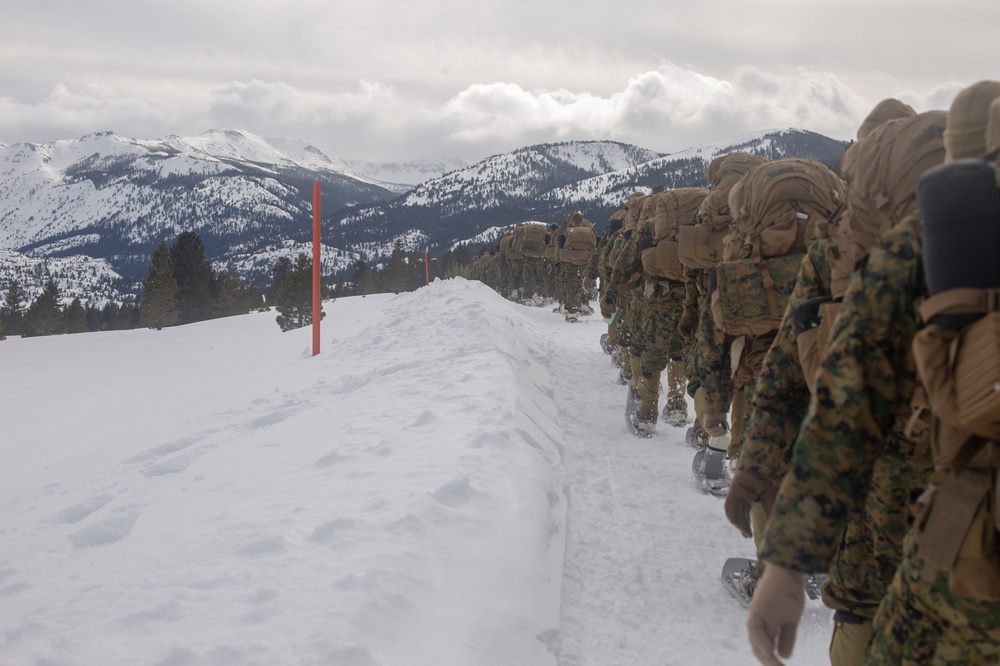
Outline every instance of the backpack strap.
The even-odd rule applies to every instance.
[[[933,316],[945,314],[970,314],[986,312],[1000,311],[1000,289],[958,288],[944,291],[929,297],[921,304],[919,311],[922,318],[925,322],[929,322]]]

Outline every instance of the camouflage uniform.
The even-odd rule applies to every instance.
[[[870,485],[860,512],[851,515],[843,533],[822,589],[824,604],[845,614],[837,615],[835,632],[855,632],[862,638],[855,650],[862,649],[871,631],[871,620],[899,562],[912,494],[920,490],[928,472],[927,460],[916,461],[904,441],[897,439],[885,449],[874,463]],[[788,470],[797,433],[808,408],[811,395],[802,372],[790,314],[797,305],[811,298],[830,294],[830,275],[826,251],[826,240],[820,239],[813,244],[804,260],[780,330],[764,362],[751,405],[751,412],[737,469],[749,472],[777,487]],[[832,647],[834,663],[838,663],[837,650],[846,650],[850,644],[835,637]]]
[[[521,262],[521,269],[519,293],[522,301],[529,299],[536,295],[540,296],[544,296],[545,292],[546,268],[544,258],[525,257]]]
[[[568,312],[578,312],[584,301],[584,295],[582,285],[583,267],[563,262],[559,262],[556,266],[557,297],[562,307]]]
[[[595,254],[597,271],[599,279],[599,300],[603,304],[609,292],[608,288],[610,281],[610,255],[616,241],[621,235],[621,227],[614,231],[610,226],[608,231],[603,235],[598,250]],[[618,333],[618,322],[608,325],[608,344],[612,349],[620,344]],[[602,305],[602,313],[608,307]]]
[[[800,364],[793,323],[789,314],[800,304],[809,299],[830,294],[830,272],[826,255],[826,239],[818,239],[812,244],[803,260],[783,319],[774,341],[764,360],[750,405],[750,412],[738,463],[738,469],[747,471],[777,487],[788,470],[793,446],[809,404],[810,393]]]
[[[629,353],[644,379],[638,386],[640,401],[638,419],[655,422],[657,418],[660,375],[670,362],[681,362],[686,352],[685,343],[677,332],[677,324],[682,311],[685,293],[684,285],[679,282],[645,276],[631,296],[631,304],[626,324],[630,330]],[[642,270],[642,260],[638,245],[641,238],[653,236],[653,221],[641,222],[621,248],[611,274],[611,285],[623,284]],[[671,410],[686,410],[684,377],[676,372],[668,376],[669,386],[667,404]]]
[[[589,301],[589,294],[584,294],[583,279],[588,265],[578,265],[559,260],[556,266],[557,284],[557,296],[563,309],[569,314],[578,313],[585,302]],[[553,238],[557,239],[571,228],[585,227],[589,229],[591,234],[594,234],[593,243],[596,247],[596,234],[591,223],[584,218],[577,212],[566,218],[561,226],[553,232]]]
[[[924,487],[930,469],[901,448],[905,443],[885,435],[897,419],[908,419],[917,382],[910,343],[918,327],[917,307],[925,292],[921,270],[919,218],[912,216],[883,236],[851,279],[821,368],[816,377],[816,388],[796,442],[792,462],[766,530],[762,558],[796,571],[815,572],[830,570],[831,584],[823,593],[828,605],[845,607],[862,616],[870,616],[898,561],[910,500]],[[844,530],[853,515],[861,522],[859,531]],[[929,635],[920,640],[933,641]]]
[[[735,390],[731,368],[730,349],[732,338],[719,329],[715,324],[710,305],[710,296],[707,292],[699,297],[699,317],[693,352],[697,369],[697,378],[704,392],[706,401],[705,412],[721,414],[729,412]]]
[[[626,211],[621,232],[615,238],[609,251],[609,276],[605,299],[612,301],[618,313],[618,320],[616,330],[619,347],[618,354],[622,361],[622,368],[619,381],[627,384],[633,375],[633,365],[636,375],[639,370],[639,357],[632,358],[630,353],[632,332],[636,324],[637,315],[634,307],[635,293],[638,277],[634,274],[624,274],[620,271],[615,272],[615,265],[622,249],[631,238],[639,221],[642,207],[647,195],[637,192],[632,194],[624,204]]]

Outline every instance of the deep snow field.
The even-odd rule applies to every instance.
[[[720,499],[697,492],[682,430],[663,425],[651,440],[629,436],[622,416],[625,390],[597,340],[606,329],[597,314],[570,325],[548,307],[530,308],[505,301],[481,283],[454,278],[410,293],[326,301],[321,354],[311,356],[311,328],[282,334],[271,311],[166,329],[81,334],[0,341],[0,460],[0,663],[4,666],[227,666],[231,665],[480,666],[750,665],[754,663],[745,635],[745,612],[718,581],[726,557],[753,556],[753,545],[726,522]],[[831,612],[811,601],[791,664],[826,664]]]

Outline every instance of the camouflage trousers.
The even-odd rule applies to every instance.
[[[886,450],[875,463],[868,491],[861,511],[853,516],[846,528],[822,589],[823,603],[836,610],[843,610],[868,619],[873,617],[897,569],[902,556],[903,541],[907,532],[911,505],[915,497],[925,487],[931,470],[929,461],[922,464],[890,443],[890,449]]]
[[[631,321],[630,354],[639,359],[639,365],[642,376],[646,378],[646,390],[641,397],[640,414],[643,418],[656,418],[659,398],[659,383],[662,371],[668,370],[667,410],[687,411],[685,396],[686,378],[681,360],[686,352],[682,340],[676,330],[683,306],[683,294],[657,291],[648,299],[641,293],[633,299],[631,307],[635,314]]]
[[[902,561],[873,621],[873,634],[866,660],[867,666],[974,666],[1000,663],[1000,602],[982,602],[956,596],[949,591],[947,575],[939,572],[932,580],[925,580],[924,571],[925,563],[920,554],[915,534],[911,531],[905,537]]]
[[[560,262],[557,266],[558,276],[558,288],[557,297],[561,305],[570,311],[578,311],[585,300],[582,284],[583,267]]]
[[[521,263],[520,281],[516,287],[522,300],[531,297],[536,294],[544,297],[546,290],[545,283],[546,279],[544,259],[526,258]]]
[[[640,295],[633,302],[632,306],[636,312],[631,339],[631,354],[641,358],[643,371],[663,371],[671,360],[683,360],[687,351],[687,345],[676,329],[683,310],[683,293],[663,292],[658,291],[650,299]]]

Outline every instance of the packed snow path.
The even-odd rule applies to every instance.
[[[568,499],[568,530],[563,582],[561,639],[558,646],[559,666],[583,666],[753,664],[744,629],[745,612],[724,589],[718,579],[726,557],[754,557],[754,546],[725,521],[721,499],[697,491],[690,465],[695,451],[684,442],[685,430],[660,423],[656,434],[648,440],[629,435],[624,422],[625,387],[618,382],[618,369],[600,348],[599,337],[607,329],[597,314],[570,325],[545,307],[526,313],[545,328],[552,327],[549,361],[557,407],[565,438],[564,485]],[[829,641],[829,613],[814,603],[807,611],[792,664],[827,664],[826,646]]]

